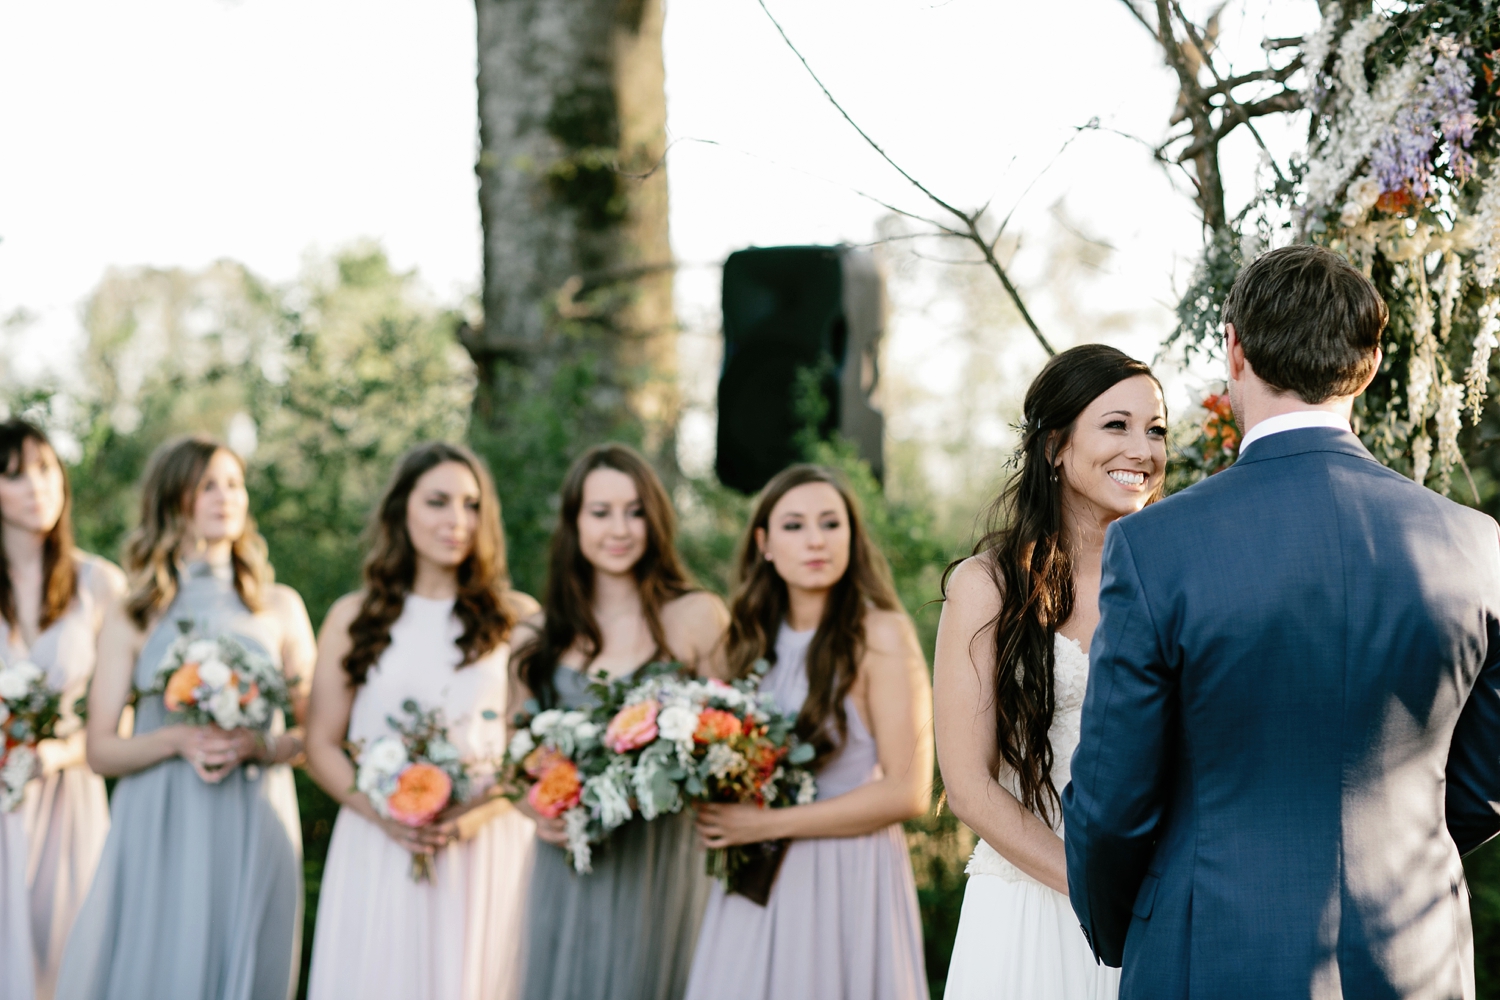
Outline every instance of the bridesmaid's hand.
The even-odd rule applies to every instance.
[[[515,802],[517,809],[534,821],[537,837],[546,843],[565,848],[567,844],[566,826],[561,818],[551,818],[540,815],[524,795]]]
[[[382,817],[378,819],[378,823],[389,838],[409,852],[415,854],[433,854],[445,847],[455,839],[457,834],[457,824],[452,822],[438,822],[419,827],[411,827],[392,819]]]
[[[242,728],[227,731],[215,726],[193,727],[188,742],[188,752],[182,754],[190,763],[201,779],[210,784],[219,783],[241,763],[261,759],[263,744],[252,731]]]
[[[705,804],[696,806],[696,828],[705,847],[714,849],[778,839],[780,835],[776,828],[773,811],[750,803],[736,804]]]

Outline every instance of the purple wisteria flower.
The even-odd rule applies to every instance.
[[[1467,151],[1478,123],[1477,104],[1471,95],[1475,78],[1466,58],[1472,53],[1450,37],[1436,40],[1432,73],[1413,94],[1375,144],[1371,154],[1371,169],[1385,192],[1406,191],[1417,201],[1432,194],[1432,151],[1440,132],[1447,149],[1451,168],[1460,185],[1473,175],[1475,158]]]

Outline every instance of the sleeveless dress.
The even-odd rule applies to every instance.
[[[1121,971],[1096,963],[1067,896],[1029,877],[981,839],[966,869],[969,875],[946,986],[945,1000],[1008,1000],[1013,997],[1035,997],[1053,1000],[1114,1000],[1118,993]],[[1056,789],[1062,790],[1070,779],[1070,762],[1079,742],[1082,707],[1090,663],[1080,644],[1059,634],[1055,636],[1055,710],[1049,736],[1054,758],[1051,776]],[[1060,812],[1052,826],[1059,836],[1064,832]],[[1001,780],[1014,793],[1019,793],[1011,776]]]
[[[765,907],[714,884],[697,949],[688,990],[689,1000],[780,1000],[797,996],[825,1000],[928,1000],[921,923],[907,845],[899,823],[863,836],[802,839],[791,841]],[[832,799],[880,777],[876,745],[851,698],[847,700],[848,734],[846,745],[817,772],[818,800]],[[771,692],[782,711],[798,712],[809,693],[805,657],[815,631],[795,632],[783,624],[776,640],[776,663],[762,680],[761,690]]]
[[[29,782],[21,807],[0,817],[0,885],[9,902],[0,905],[0,991],[0,1000],[12,995],[51,1000],[66,938],[90,885],[110,823],[104,781],[81,762]],[[59,737],[76,735],[83,726],[72,707],[85,692],[96,660],[96,625],[102,612],[91,588],[102,560],[82,554],[77,558],[78,590],[65,614],[42,632],[28,651],[21,636],[0,619],[0,658],[7,666],[26,659],[44,671],[48,685],[61,692]],[[17,986],[22,975],[33,985],[24,989]]]
[[[562,848],[539,841],[526,914],[525,977],[522,1000],[678,1000],[683,996],[710,882],[690,811],[646,821],[637,816],[615,831],[606,843],[594,847],[591,874],[577,875]],[[553,675],[560,708],[578,708],[590,703],[587,678],[577,671],[560,665]]]
[[[56,996],[68,1000],[287,1000],[295,985],[302,896],[300,824],[292,775],[288,766],[241,766],[216,785],[203,783],[186,760],[174,757],[117,781],[112,800],[112,824],[94,880],[66,946]],[[212,567],[200,561],[179,572],[179,592],[144,644],[132,678],[137,689],[151,688],[156,669],[178,633],[178,620],[192,621],[204,635],[230,634],[279,665],[279,657],[264,627],[237,597],[230,566]],[[135,706],[135,733],[149,733],[167,723],[162,697],[142,695]]]
[[[521,910],[534,839],[532,821],[511,808],[492,819],[470,840],[455,843],[435,854],[432,881],[418,884],[410,878],[411,855],[375,825],[351,809],[341,809],[334,827],[321,888],[309,979],[308,1000],[482,1000],[511,1000],[517,988]],[[387,716],[407,719],[401,703],[414,698],[423,710],[442,709],[450,738],[468,763],[499,760],[506,746],[508,649],[503,645],[487,657],[463,667],[456,641],[463,632],[452,603],[409,595],[390,633],[391,642],[355,696],[347,736],[353,742],[390,734]]]

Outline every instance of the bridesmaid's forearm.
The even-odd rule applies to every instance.
[[[172,724],[138,736],[122,737],[102,727],[91,727],[86,744],[86,757],[89,767],[96,773],[105,777],[125,777],[181,754],[185,728]]]
[[[914,800],[908,788],[889,779],[883,779],[859,787],[843,795],[806,805],[766,810],[766,823],[770,833],[766,839],[810,839],[814,838],[863,836],[914,817],[923,811],[920,807],[914,808]]]

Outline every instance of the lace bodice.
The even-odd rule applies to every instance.
[[[1051,775],[1054,786],[1060,793],[1071,779],[1071,758],[1080,740],[1081,712],[1088,679],[1089,660],[1078,642],[1056,633],[1054,641],[1055,666],[1054,681],[1055,697],[1054,718],[1048,734],[1053,753]],[[994,875],[1010,881],[1034,881],[1006,860],[987,843],[980,839],[966,868],[966,873]],[[1007,771],[1001,774],[1000,783],[1015,795],[1019,793],[1014,774]],[[1061,836],[1063,828],[1060,811],[1054,809],[1053,829]]]

